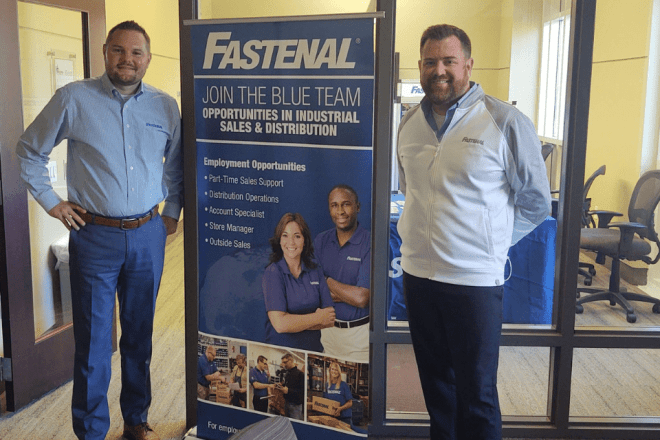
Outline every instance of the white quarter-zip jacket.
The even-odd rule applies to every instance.
[[[504,284],[504,269],[509,247],[540,224],[550,212],[550,192],[539,140],[532,122],[516,108],[484,93],[479,84],[471,83],[472,88],[458,104],[444,134],[438,136],[427,120],[426,115],[433,111],[427,98],[407,113],[400,125],[398,137],[398,150],[400,187],[405,197],[405,206],[397,226],[401,239],[402,268],[409,274],[446,283],[467,286],[495,286]]]

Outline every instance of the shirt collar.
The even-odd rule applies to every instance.
[[[113,84],[108,76],[106,71],[101,77],[101,81],[104,89],[110,96],[117,97],[121,97],[121,94]],[[132,97],[134,97],[137,99],[145,92],[144,83],[145,82],[141,81],[136,92]]]
[[[425,96],[421,102],[421,106],[427,121],[433,130],[439,137],[446,130],[457,108],[461,107],[461,104],[479,88],[476,82],[470,81],[470,87],[466,93],[460,97],[458,101],[448,109],[446,113],[445,122],[442,127],[437,127],[433,113],[432,102]]]
[[[279,261],[275,263],[279,266],[281,270],[285,273],[292,275],[284,257],[282,257]],[[305,264],[301,258],[301,274],[305,272],[309,271]]]
[[[347,242],[348,243],[355,244],[360,244],[363,238],[363,230],[358,221],[356,229]],[[332,239],[335,243],[339,244],[338,237],[337,238],[336,227],[335,229],[335,233],[331,235]]]

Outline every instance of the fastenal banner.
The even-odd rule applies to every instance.
[[[368,352],[374,65],[374,15],[357,15],[263,21],[191,21],[197,154],[199,281],[198,396],[198,437],[208,439],[223,439],[253,423],[275,415],[288,417],[298,438],[333,439],[364,437],[369,423]]]

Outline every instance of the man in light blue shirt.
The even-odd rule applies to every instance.
[[[124,423],[124,437],[130,440],[159,439],[146,421],[151,400],[150,380],[151,342],[156,298],[162,273],[166,235],[175,232],[183,201],[183,174],[180,141],[181,120],[176,100],[141,81],[151,61],[149,37],[143,28],[131,20],[115,26],[109,33],[103,48],[106,71],[101,77],[75,82],[60,88],[20,139],[17,148],[22,177],[32,195],[51,216],[60,220],[71,231],[69,244],[75,347],[74,378],[72,413],[74,431],[79,439],[104,439],[110,425],[107,394],[111,373],[111,330],[116,291],[119,300],[121,328],[122,386],[120,402]],[[52,149],[64,139],[68,140],[67,182],[68,200],[63,200],[53,191],[46,168]],[[165,200],[161,218],[158,204]]]

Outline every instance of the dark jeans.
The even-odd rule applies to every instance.
[[[474,287],[453,285],[416,277],[404,272],[403,283],[407,306],[411,336],[426,405],[431,419],[431,440],[501,440],[502,426],[497,389],[497,374],[502,317],[502,287]]]

